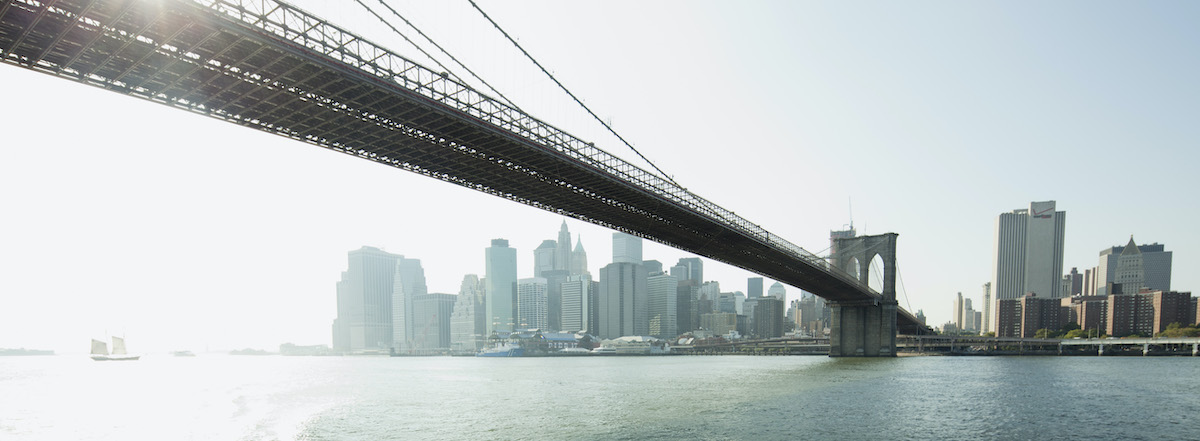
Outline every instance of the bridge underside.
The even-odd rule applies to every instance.
[[[682,200],[704,200],[642,185],[657,178],[616,160],[592,146],[435,73],[374,46],[315,17],[274,1],[206,0],[207,5],[184,0],[3,0],[0,4],[0,57],[4,62],[317,145],[643,237],[758,273],[836,301],[874,301],[878,296],[773,243],[771,238],[747,233]],[[907,311],[899,310],[900,330],[924,328]],[[272,5],[267,11],[248,9],[261,4]]]

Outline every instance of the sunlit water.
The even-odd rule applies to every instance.
[[[0,440],[189,440],[578,439],[1200,439],[1200,358],[1182,357],[921,357],[890,359],[831,359],[824,357],[763,357],[719,356],[539,358],[516,359],[234,356],[203,355],[196,357],[147,356],[136,362],[94,362],[84,356],[0,357]]]

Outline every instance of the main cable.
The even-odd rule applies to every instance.
[[[423,32],[407,19],[383,0],[378,0],[386,9],[418,33],[422,37],[430,43],[456,63],[472,76],[506,102],[510,106],[522,113],[526,113],[510,99],[469,68]],[[441,66],[447,70],[445,66]]]
[[[648,164],[661,174],[661,177],[677,187],[684,188],[642,154],[598,116],[560,82],[543,66],[538,62],[521,46],[488,15],[478,6],[474,0],[468,0],[470,4],[533,63],[558,86],[598,122]]]

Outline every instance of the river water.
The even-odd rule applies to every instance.
[[[302,357],[201,355],[197,357],[147,356],[136,362],[94,362],[84,356],[0,357],[0,440],[188,440],[575,439],[747,439],[1200,439],[1200,357],[906,357],[890,359],[832,359],[820,356],[691,356],[480,359],[468,357]]]

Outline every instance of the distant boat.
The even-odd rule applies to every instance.
[[[106,342],[92,339],[91,358],[97,361],[137,361],[141,356],[133,355],[128,355],[123,338],[112,336],[113,349],[110,356]]]
[[[496,347],[482,350],[475,355],[478,357],[521,357],[526,355],[525,349],[516,344],[510,343],[505,343]]]
[[[176,351],[172,352],[173,355],[177,357],[194,357],[195,355],[192,351],[184,350],[180,351]]]

